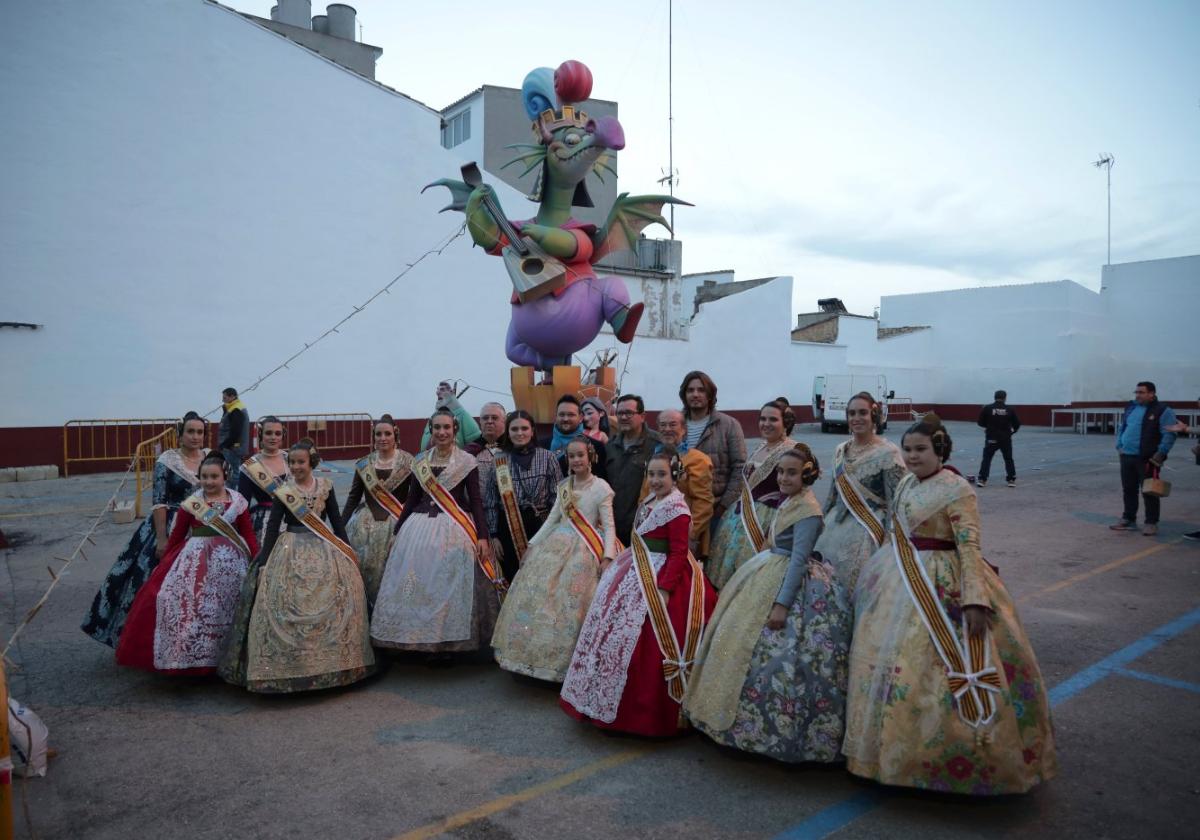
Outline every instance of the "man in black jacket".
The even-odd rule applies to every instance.
[[[229,474],[227,481],[230,487],[236,487],[238,481],[241,464],[249,455],[249,423],[248,410],[238,397],[236,389],[229,387],[223,390],[222,395],[223,410],[218,432],[218,448],[228,464]]]
[[[992,461],[997,450],[1001,452],[1005,464],[1007,486],[1016,487],[1016,472],[1012,452],[1012,436],[1020,429],[1020,422],[1014,410],[1006,405],[1007,393],[1003,390],[997,390],[994,394],[995,401],[991,404],[983,407],[976,424],[985,429],[985,445],[976,483],[978,487],[986,486]]]

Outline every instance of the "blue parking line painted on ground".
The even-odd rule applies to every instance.
[[[776,836],[775,840],[818,840],[839,829],[876,807],[886,794],[883,789],[865,791],[828,807],[782,833]]]
[[[1057,706],[1109,675],[1119,673],[1190,690],[1199,690],[1200,686],[1134,671],[1128,671],[1124,667],[1164,643],[1183,634],[1200,623],[1200,606],[1065,680],[1049,692],[1050,706]],[[827,837],[875,808],[885,797],[886,788],[861,793],[828,807],[777,835],[773,840],[806,840]]]
[[[1196,608],[1069,678],[1052,689],[1049,693],[1051,705],[1055,706],[1065,701],[1104,678],[1112,671],[1129,664],[1164,643],[1180,635],[1200,623],[1200,608]]]
[[[1200,684],[1171,678],[1155,674],[1124,668],[1113,668],[1110,673],[1137,679],[1173,688],[1181,689],[1200,694]]]

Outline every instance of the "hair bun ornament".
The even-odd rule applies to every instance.
[[[529,72],[524,79],[521,92],[523,105],[530,120],[535,120],[543,111],[555,109],[555,72],[547,67],[540,67]]]
[[[568,104],[582,102],[590,96],[593,84],[593,79],[590,69],[580,61],[569,60],[564,62],[553,72],[553,86],[560,104]]]

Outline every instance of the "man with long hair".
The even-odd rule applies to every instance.
[[[697,449],[709,456],[713,467],[712,491],[715,501],[711,522],[720,522],[721,515],[738,500],[740,487],[736,479],[746,461],[747,455],[745,440],[740,424],[730,416],[716,410],[717,400],[717,386],[704,371],[695,370],[686,373],[678,392],[686,418],[686,431],[685,442],[688,449]]]

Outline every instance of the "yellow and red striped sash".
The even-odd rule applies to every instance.
[[[578,509],[572,498],[571,480],[569,479],[560,484],[558,491],[558,502],[568,521],[574,528],[593,555],[598,563],[604,558],[604,543],[603,539],[597,530]]]
[[[960,642],[911,541],[897,515],[893,520],[892,541],[895,555],[907,590],[945,667],[949,687],[956,701],[958,712],[962,720],[975,729],[991,723],[998,705],[990,694],[1001,692],[1002,686],[997,669],[990,661],[990,631],[976,638],[968,635],[965,615],[961,627],[962,638],[967,639],[966,651]]]
[[[384,509],[393,518],[398,519],[403,514],[404,506],[384,485],[380,479],[369,455],[356,462],[356,472],[366,490]]]
[[[250,549],[241,535],[223,516],[204,499],[202,493],[190,495],[180,506],[204,525],[218,532],[227,539],[248,558],[250,558]]]
[[[322,539],[357,565],[358,559],[352,547],[335,535],[318,514],[308,507],[299,488],[291,482],[286,482],[277,488],[274,495],[283,503],[296,519],[302,523],[309,531]]]
[[[499,493],[506,520],[518,560],[523,557],[528,548],[528,542],[516,497],[507,453],[497,452],[494,457],[494,465]]]
[[[751,542],[756,553],[764,550],[767,546],[767,539],[756,514],[753,496],[748,482],[744,477],[740,505],[740,515],[743,526],[748,538]]]
[[[249,476],[258,487],[273,497],[282,482],[274,476],[259,459],[259,456],[254,456],[243,463],[240,470]]]
[[[836,458],[835,463],[835,485],[840,497],[851,514],[870,535],[878,548],[887,538],[887,534],[883,525],[872,509],[867,504],[862,497],[857,485],[850,477],[841,458]]]
[[[450,492],[439,482],[430,465],[428,457],[422,456],[414,461],[412,471],[426,492],[443,513],[449,516],[464,532],[474,548],[479,538],[473,518],[458,503]],[[491,558],[477,554],[478,564],[501,597],[509,588]]]
[[[658,588],[647,545],[641,535],[634,530],[631,542],[639,583],[647,604],[651,625],[663,657],[663,672],[669,694],[677,703],[682,701],[693,666],[696,652],[704,630],[704,578],[700,565],[689,551],[687,560],[691,567],[691,585],[689,595],[688,618],[682,651],[670,622],[665,602]]]

